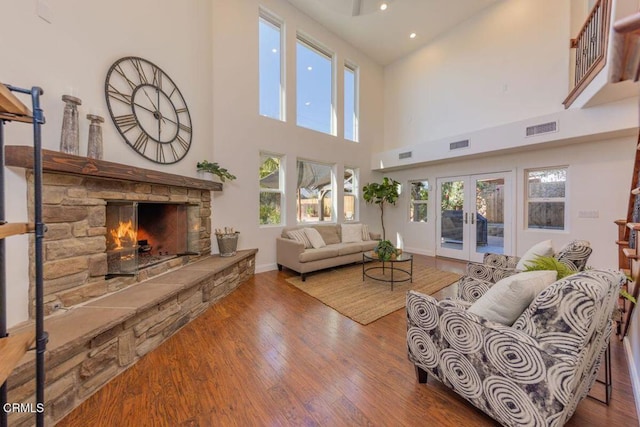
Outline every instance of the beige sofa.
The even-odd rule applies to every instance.
[[[306,280],[306,273],[333,267],[362,261],[362,253],[374,249],[380,238],[380,233],[367,232],[367,227],[363,234],[368,234],[368,240],[343,242],[341,224],[319,225],[284,227],[280,237],[276,238],[277,261],[278,269],[282,271],[282,267],[286,267],[301,274],[302,281]],[[318,231],[326,246],[317,248],[305,247],[305,244],[291,237],[290,230],[301,230],[308,227]],[[348,226],[363,226],[360,224],[344,224]],[[345,240],[353,240],[351,237]]]

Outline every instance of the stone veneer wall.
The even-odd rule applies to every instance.
[[[43,186],[43,220],[47,227],[44,242],[44,302],[45,316],[58,309],[72,306],[123,288],[189,262],[198,257],[190,256],[180,257],[140,271],[138,277],[123,277],[105,280],[104,276],[107,272],[106,241],[106,203],[110,200],[121,200],[186,203],[200,205],[200,239],[199,246],[201,254],[211,254],[211,195],[209,190],[191,189],[180,187],[113,180],[84,176],[53,173],[44,173]],[[33,219],[32,191],[33,173],[28,169],[26,178],[30,184],[28,197],[30,214]],[[30,296],[34,300],[34,272],[31,271]],[[30,250],[30,265],[34,265],[33,249]],[[31,317],[35,308],[30,304]]]
[[[233,291],[255,273],[255,249],[239,251],[235,257],[208,256],[201,260],[150,279],[68,311],[50,316],[45,320],[45,328],[50,335],[46,354],[45,425],[53,425],[86,399],[120,373],[137,362],[140,358],[158,346],[165,340],[216,302]],[[33,354],[28,354],[8,379],[8,402],[33,404],[35,400],[35,363]],[[20,427],[33,425],[36,421],[33,413],[10,413],[8,425]]]

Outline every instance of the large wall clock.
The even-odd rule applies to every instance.
[[[105,83],[105,95],[110,115],[121,136],[137,153],[154,162],[162,164],[169,164],[178,162],[186,155],[191,145],[192,135],[192,126],[188,107],[179,89],[170,77],[159,67],[147,60],[137,57],[125,57],[118,60],[109,68]]]

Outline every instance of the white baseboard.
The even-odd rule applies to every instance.
[[[277,263],[269,263],[271,264],[266,264],[256,265],[255,272],[256,273],[261,273],[269,271],[272,271],[277,269]]]
[[[435,257],[435,251],[431,250],[427,250],[419,248],[406,247],[405,246],[404,251],[415,254],[429,256]]]
[[[632,360],[634,360],[630,343],[628,337],[625,337],[623,341],[626,354],[627,358],[627,362],[634,398],[638,419],[640,419],[640,377],[635,365]]]

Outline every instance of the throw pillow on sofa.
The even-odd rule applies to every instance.
[[[499,281],[495,284],[481,297],[469,307],[468,311],[489,320],[509,326],[511,326],[515,321],[530,304],[541,291],[556,281],[557,271],[534,271],[519,273],[505,278]]]
[[[341,239],[339,235],[339,229],[337,225],[319,225],[312,227],[318,231],[326,245],[337,244],[341,242]]]
[[[363,242],[362,224],[341,224],[342,242],[345,243]]]
[[[319,232],[316,229],[312,228],[304,228],[304,231],[313,248],[318,249],[326,246],[326,244],[323,239]]]
[[[287,236],[291,239],[301,243],[304,244],[305,249],[313,247],[304,230],[305,229],[294,229],[296,230],[291,230],[287,232]]]
[[[363,241],[367,241],[371,240],[368,224],[363,224],[361,225],[362,231],[362,239]]]
[[[546,240],[536,244],[527,251],[525,253],[520,259],[516,265],[516,269],[520,271],[524,271],[527,267],[527,263],[532,261],[540,256],[546,257],[547,256],[553,256],[553,246],[551,240]]]

